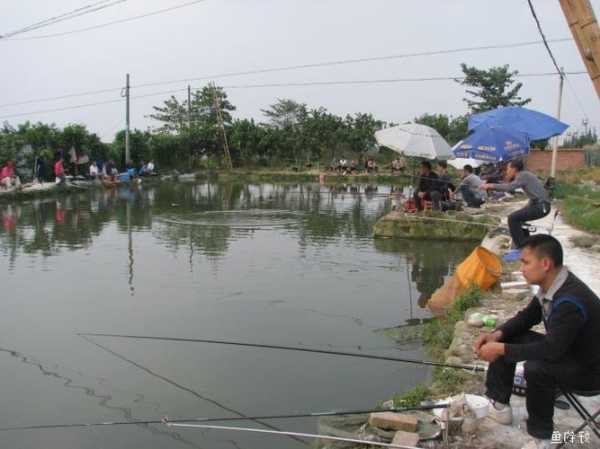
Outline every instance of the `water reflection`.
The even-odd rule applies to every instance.
[[[401,345],[373,331],[416,322],[431,315],[418,307],[419,297],[433,291],[457,262],[472,249],[467,245],[444,242],[382,241],[372,239],[372,224],[390,208],[389,187],[362,185],[328,187],[315,184],[257,184],[207,182],[194,184],[163,184],[81,192],[15,204],[0,203],[0,246],[3,289],[12,293],[0,303],[0,323],[8,339],[33,354],[49,354],[63,366],[80,366],[144,394],[146,401],[135,409],[130,395],[119,398],[115,389],[109,390],[111,400],[100,386],[46,365],[43,370],[76,380],[93,394],[94,400],[61,387],[48,393],[62,406],[61,415],[65,421],[78,421],[82,412],[92,421],[103,420],[106,414],[126,417],[154,412],[153,403],[180,415],[223,413],[213,408],[219,404],[231,408],[230,414],[268,414],[275,411],[370,407],[376,402],[408,389],[429,375],[429,368],[391,364],[374,365],[350,360],[275,353],[251,353],[182,346],[133,345],[79,346],[71,340],[77,331],[104,331],[114,333],[192,336],[349,350],[416,358],[423,357],[420,343]],[[5,407],[3,421],[18,422],[52,421],[52,412],[29,406],[38,402],[38,386],[44,393],[52,387],[26,377],[31,370],[11,357],[0,357],[5,372],[2,388],[14,395],[14,407]],[[131,426],[101,436],[123,441],[110,447],[180,447],[176,440],[143,441],[152,435]],[[276,448],[281,441],[238,436],[231,443],[211,437],[212,447]],[[300,431],[315,431],[312,422],[285,423]],[[16,435],[17,446],[26,449],[40,446],[38,442],[25,443],[26,435]],[[98,401],[125,409],[97,410]],[[52,447],[85,447],[74,443],[56,444]],[[208,436],[184,436],[202,443]],[[285,447],[299,447],[299,443],[288,440]],[[94,436],[82,435],[80,441],[92,441]]]
[[[387,196],[378,194],[377,186],[336,186],[329,188],[308,184],[279,184],[205,183],[201,184],[163,184],[148,188],[142,186],[113,188],[73,194],[54,199],[37,200],[21,204],[0,204],[0,212],[3,226],[0,232],[0,249],[14,260],[19,254],[38,254],[46,257],[58,254],[62,249],[73,250],[89,248],[107,226],[114,222],[121,233],[128,233],[129,270],[131,291],[134,292],[133,280],[134,248],[132,233],[151,230],[157,239],[175,249],[185,246],[191,253],[195,252],[209,257],[218,258],[226,254],[232,239],[251,237],[257,231],[279,229],[296,233],[301,247],[315,244],[339,237],[369,237],[374,221],[387,210]]]
[[[408,265],[406,273],[410,276],[410,280],[415,286],[418,293],[417,303],[420,308],[425,308],[427,302],[433,293],[444,284],[446,276],[454,272],[455,267],[469,255],[475,245],[462,242],[438,241],[375,239],[375,247],[378,251],[386,253],[394,253],[405,259]]]

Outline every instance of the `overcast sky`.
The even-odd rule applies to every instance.
[[[206,0],[202,3],[129,22],[65,36],[31,40],[0,40],[0,120],[16,125],[27,120],[65,124],[82,122],[108,142],[124,124],[124,106],[122,102],[57,112],[39,113],[44,110],[118,99],[127,71],[135,85],[275,67],[436,50],[540,40],[526,0]],[[423,113],[465,114],[464,89],[452,80],[369,85],[249,88],[226,88],[231,101],[238,108],[235,117],[253,117],[262,121],[260,110],[280,98],[291,98],[314,107],[322,106],[337,114],[368,112],[385,121],[408,121]],[[554,67],[543,45],[361,63],[214,79],[222,86],[267,83],[354,80],[450,76],[460,75],[460,62],[483,68],[507,64],[523,73],[552,72]],[[24,0],[0,2],[0,35],[99,0],[95,0]],[[75,30],[183,4],[191,0],[130,0],[105,10],[17,36],[23,38]],[[585,115],[600,130],[600,103],[588,75],[576,75],[565,86],[562,117],[574,129],[581,129]],[[522,95],[532,98],[531,108],[556,115],[559,77],[523,78]],[[571,37],[558,0],[537,0],[533,1],[548,39]],[[154,124],[146,117],[168,94],[132,100],[132,127],[143,129]],[[568,71],[586,70],[573,42],[550,43],[558,61]],[[104,94],[4,107],[8,104],[106,88],[118,88]],[[188,82],[132,88],[132,96],[185,88]],[[600,7],[600,0],[591,0],[597,13]],[[205,81],[195,81],[191,87],[201,87]],[[176,94],[183,100],[185,92]]]

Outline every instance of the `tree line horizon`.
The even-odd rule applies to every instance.
[[[378,129],[398,124],[379,120],[370,113],[347,114],[343,117],[332,113],[323,107],[308,108],[306,104],[287,98],[280,98],[262,112],[267,121],[258,123],[253,118],[232,118],[232,112],[236,110],[222,87],[210,84],[191,92],[190,102],[171,96],[159,106],[154,106],[149,117],[157,123],[156,127],[144,131],[135,129],[130,132],[131,161],[136,165],[152,159],[161,168],[193,169],[198,168],[219,168],[222,164],[223,148],[224,144],[216,107],[219,106],[234,167],[302,166],[319,163],[327,165],[340,158],[364,160],[368,155],[374,155],[376,146],[374,134]],[[5,121],[0,131],[0,164],[9,159],[27,158],[21,165],[32,164],[33,157],[40,157],[50,164],[62,150],[66,156],[72,147],[79,154],[87,154],[90,159],[115,160],[119,166],[124,166],[125,130],[118,131],[111,143],[105,143],[83,124],[68,124],[61,129],[54,124],[27,122],[14,127]],[[465,101],[471,114],[494,109],[500,106],[525,106],[532,98],[522,98],[519,93],[524,84],[515,80],[518,71],[510,69],[508,65],[479,69],[462,63],[461,68],[465,78],[455,81],[465,87]],[[424,113],[413,122],[434,127],[452,146],[467,135],[468,114],[455,116],[436,113]],[[583,134],[572,136],[563,146],[580,146],[597,142],[596,130],[587,130]],[[383,150],[375,158],[386,161],[393,157],[392,152]],[[26,145],[31,148],[26,157],[19,154]],[[539,142],[535,146],[544,148],[548,142]]]

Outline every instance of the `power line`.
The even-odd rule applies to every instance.
[[[113,88],[109,88],[78,93],[68,94],[52,97],[48,97],[37,99],[20,101],[18,102],[8,103],[0,105],[0,108],[4,108],[9,107],[29,104],[46,102],[65,99],[93,95],[112,92],[121,91],[123,87],[115,87]]]
[[[528,0],[528,4],[533,17],[536,23],[538,30],[546,48],[549,55],[556,69],[558,74],[563,77],[562,71],[553,54],[551,50],[545,35],[542,29],[541,24],[537,16],[532,0]]]
[[[446,77],[414,78],[379,79],[367,80],[316,81],[312,82],[256,84],[236,85],[220,86],[225,89],[245,89],[283,87],[331,86],[337,85],[341,86],[350,85],[369,85],[411,82],[422,82],[451,81],[464,79],[464,77],[458,76],[450,76]],[[100,105],[122,102],[124,99],[116,99],[104,101],[44,110],[40,110],[0,116],[0,119],[5,119],[23,116],[85,108]],[[131,97],[131,99],[139,99],[187,91],[187,88],[177,89],[150,93]],[[516,77],[546,77],[555,76],[556,74],[552,72],[537,73],[519,74]],[[573,75],[581,75],[588,73],[584,71],[574,71],[565,73]]]
[[[147,83],[135,86],[136,87],[149,87],[158,85],[182,83],[204,80],[212,80],[222,78],[256,74],[260,74],[321,67],[390,60],[424,56],[444,55],[449,54],[496,49],[515,48],[536,45],[544,42],[540,40],[507,44],[501,44],[450,49],[417,52],[383,56],[338,60],[318,63],[284,66],[236,72],[228,72],[215,75],[161,82]],[[572,41],[572,38],[561,38],[552,40],[552,42],[563,42]]]
[[[244,71],[223,73],[200,77],[132,85],[131,88],[135,88],[152,87],[162,85],[185,83],[194,81],[219,79],[247,75],[275,72],[290,71],[300,69],[323,67],[359,63],[390,60],[424,56],[431,56],[465,52],[495,49],[514,48],[530,46],[539,44],[543,42],[539,40],[506,44],[500,44],[472,47],[465,47],[459,48],[417,52],[373,57],[329,61],[316,63],[260,69]],[[65,99],[111,92],[121,90],[121,87],[115,87],[78,93],[68,94],[60,96],[1,104],[0,108]],[[551,40],[553,42],[563,42],[572,41],[571,37]]]
[[[225,89],[265,88],[276,87],[296,87],[319,86],[346,85],[358,85],[399,83],[406,82],[451,81],[456,81],[465,80],[464,76],[448,76],[444,77],[432,77],[410,78],[383,79],[361,80],[324,81],[304,82],[271,83],[257,84],[230,85],[221,86]],[[520,74],[516,77],[540,77],[555,76],[556,74],[552,72]],[[572,74],[585,74],[588,72],[569,72]]]
[[[2,39],[6,41],[13,41],[36,40],[57,37],[80,33],[110,26],[112,25],[124,23],[152,16],[172,11],[207,1],[208,0],[196,0],[174,6],[139,15],[113,21],[78,29],[57,33],[20,38]]]
[[[56,24],[57,23],[102,10],[129,0],[103,0],[96,3],[90,4],[76,9],[35,23],[14,31],[5,34],[0,36],[0,39],[5,39],[16,35],[25,33]]]
[[[580,110],[583,116],[587,119],[589,116],[587,113],[586,109],[583,104],[572,83],[571,84],[570,73],[563,72],[564,77],[566,80],[570,90],[573,95]]]

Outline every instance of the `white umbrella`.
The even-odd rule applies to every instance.
[[[420,157],[428,159],[447,159],[452,156],[451,148],[442,136],[433,128],[423,125],[409,123],[379,130],[375,134],[375,138],[380,146],[384,146],[399,153],[403,153],[407,156]]]

